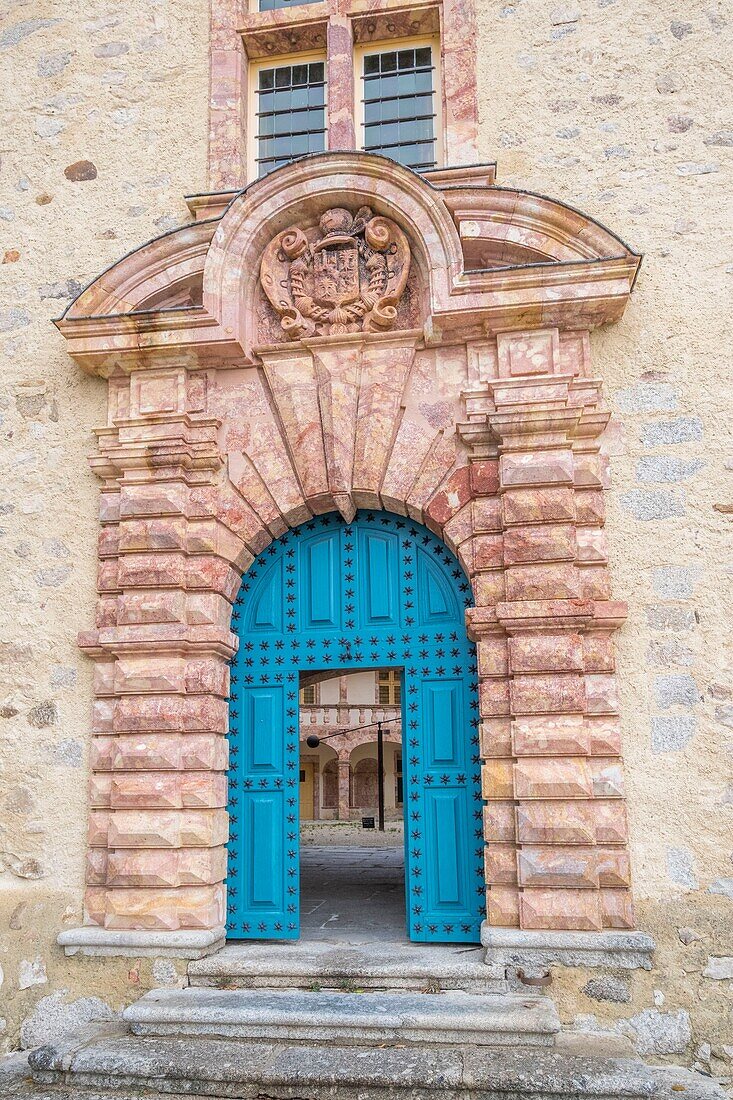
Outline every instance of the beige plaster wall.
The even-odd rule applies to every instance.
[[[604,223],[645,256],[638,282],[622,324],[592,336],[593,361],[617,419],[608,441],[613,485],[607,501],[614,594],[630,603],[630,619],[617,640],[635,894],[639,926],[658,938],[657,968],[651,976],[633,976],[633,1001],[616,1005],[579,993],[589,975],[556,974],[566,1020],[580,1013],[608,1019],[652,1013],[624,1027],[637,1033],[659,1025],[658,1053],[710,1064],[704,1044],[711,1043],[714,1070],[733,1057],[732,982],[703,975],[711,956],[733,956],[733,721],[731,555],[733,373],[730,348],[730,307],[733,284],[733,213],[730,202],[733,149],[730,85],[733,13],[729,5],[708,0],[641,2],[606,0],[560,3],[555,0],[479,0],[480,158],[498,160],[498,184],[542,192],[573,205]]]
[[[577,5],[538,0],[479,1],[480,155],[498,161],[499,183],[549,193],[599,218],[646,255],[638,285],[623,323],[593,337],[594,358],[620,421],[609,439],[613,477],[609,508],[615,590],[632,608],[618,644],[638,923],[657,937],[659,966],[651,975],[610,975],[588,995],[589,974],[556,972],[552,989],[568,1021],[582,1015],[585,1027],[608,1023],[641,1037],[649,1056],[699,1062],[721,1072],[731,1053],[730,981],[702,976],[710,956],[733,956],[724,928],[733,924],[731,730],[733,726],[730,571],[731,372],[728,333],[733,244],[723,208],[730,190],[731,122],[723,116],[731,48],[730,9],[714,0],[588,1]],[[188,217],[182,194],[205,189],[208,5],[183,5],[164,0],[59,5],[10,0],[0,29],[0,62],[14,74],[2,105],[0,304],[3,598],[0,602],[0,745],[0,967],[0,1049],[16,1044],[19,1025],[48,996],[69,1001],[95,992],[116,1009],[151,984],[178,981],[175,966],[132,961],[65,960],[53,942],[57,929],[81,920],[90,675],[75,647],[76,630],[93,620],[97,489],[84,457],[93,449],[92,428],[104,420],[104,384],[80,374],[50,323],[80,286],[131,248]],[[63,171],[81,160],[93,163],[96,178],[76,181]]]
[[[68,989],[67,1001],[94,990],[116,1008],[154,981],[151,961],[121,960],[106,964],[101,982],[98,960],[65,959],[54,941],[60,927],[80,923],[87,804],[86,769],[91,691],[90,666],[75,648],[76,630],[94,622],[98,488],[85,457],[94,450],[93,428],[105,423],[106,384],[82,374],[69,357],[51,321],[88,280],[131,248],[188,218],[182,194],[205,189],[208,70],[208,5],[139,0],[125,5],[97,0],[60,4],[35,0],[12,0],[1,7],[0,66],[8,77],[0,97],[2,144],[0,171],[0,515],[2,571],[0,621],[0,1051],[17,1043],[18,1026],[42,999]],[[78,161],[91,161],[97,178],[73,182],[64,171]],[[170,964],[157,967],[158,980],[177,980]]]

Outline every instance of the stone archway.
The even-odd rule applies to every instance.
[[[108,379],[110,413],[91,464],[102,480],[98,617],[93,629],[80,633],[80,645],[96,662],[90,827],[85,926],[62,935],[69,945],[175,934],[193,950],[208,950],[223,937],[229,661],[237,648],[229,617],[242,574],[271,541],[312,516],[336,509],[348,520],[358,507],[384,508],[424,523],[455,552],[474,590],[467,623],[478,652],[488,923],[506,929],[595,931],[633,928],[612,640],[626,609],[610,599],[602,492],[606,477],[599,441],[608,417],[590,367],[590,330],[621,318],[640,259],[603,227],[558,202],[494,187],[490,169],[443,170],[420,177],[378,156],[334,152],[280,169],[240,194],[195,200],[195,222],[130,254],[88,287],[58,325],[81,366]],[[362,262],[405,239],[411,260],[404,287],[386,282],[377,313],[341,324],[347,331],[281,327],[309,294],[294,293],[292,268],[305,253],[288,257],[286,310],[275,311],[260,281],[262,257],[289,230],[312,251],[324,241],[323,216],[344,209]],[[359,209],[370,202],[377,223],[368,239]]]

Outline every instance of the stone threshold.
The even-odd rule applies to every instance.
[[[191,986],[221,988],[366,989],[430,991],[455,990],[476,993],[503,993],[507,991],[507,981],[493,977],[484,963],[484,950],[480,946],[397,943],[351,944],[347,942],[296,941],[285,943],[231,943],[215,954],[189,964],[188,976]]]

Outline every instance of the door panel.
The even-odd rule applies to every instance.
[[[456,559],[428,530],[406,518],[377,512],[360,512],[350,525],[335,515],[319,517],[280,537],[245,575],[232,618],[240,637],[240,647],[233,667],[230,712],[230,856],[228,876],[227,930],[231,938],[295,938],[298,934],[299,800],[300,788],[298,691],[300,672],[333,668],[353,671],[389,667],[402,668],[402,751],[404,796],[407,927],[412,940],[477,942],[485,905],[475,649],[465,634],[464,612],[470,601],[470,587]]]

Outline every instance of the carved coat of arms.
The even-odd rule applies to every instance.
[[[331,208],[321,216],[318,227],[304,230],[294,225],[279,233],[266,248],[261,263],[260,278],[264,292],[281,319],[282,330],[292,339],[322,335],[389,330],[396,321],[398,304],[406,284],[411,260],[410,249],[406,236],[392,220],[374,214],[370,208],[364,206],[354,215],[344,208]]]

